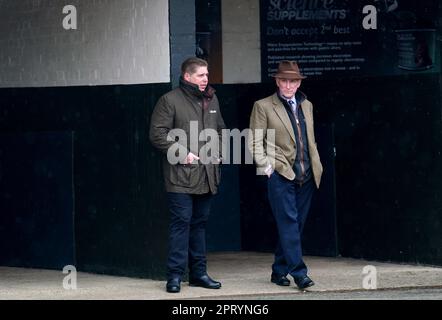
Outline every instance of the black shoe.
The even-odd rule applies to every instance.
[[[179,278],[172,278],[167,281],[166,288],[167,292],[172,293],[176,293],[180,292],[180,287],[181,279]]]
[[[290,280],[284,275],[280,275],[272,273],[271,278],[271,282],[276,284],[280,286],[289,286],[290,284]]]
[[[211,289],[217,289],[221,288],[221,283],[212,279],[207,275],[204,275],[197,278],[194,278],[190,277],[189,280],[189,284],[190,286],[194,286],[206,288]]]
[[[311,279],[306,275],[294,279],[296,284],[297,285],[299,289],[304,289],[312,286],[315,284],[312,279]]]

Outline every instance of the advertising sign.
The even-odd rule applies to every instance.
[[[438,2],[433,0],[423,2],[408,0],[373,0],[369,1],[347,0],[261,0],[261,23],[262,81],[270,80],[270,75],[274,73],[280,60],[294,60],[298,62],[304,75],[321,77],[336,76],[394,75],[410,72],[439,72],[435,24],[437,20]]]

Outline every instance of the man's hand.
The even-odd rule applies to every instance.
[[[212,162],[214,164],[221,164],[222,162],[222,157],[218,158],[214,158]]]
[[[264,169],[264,173],[268,176],[269,179],[270,177],[274,171],[274,170],[270,164],[269,164],[265,170]]]
[[[191,152],[189,152],[185,160],[185,164],[192,164],[193,161],[201,159],[199,157],[195,155]]]

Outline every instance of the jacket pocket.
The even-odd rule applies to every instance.
[[[198,165],[186,165],[178,164],[170,166],[170,182],[175,185],[183,187],[191,188],[196,186],[198,182]]]

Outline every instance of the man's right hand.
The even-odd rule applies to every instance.
[[[264,173],[268,176],[269,179],[272,174],[273,174],[274,170],[270,164],[269,164],[265,170],[264,169]]]
[[[199,157],[195,155],[191,152],[189,152],[185,160],[185,164],[192,164],[193,162],[193,161],[201,159]]]

